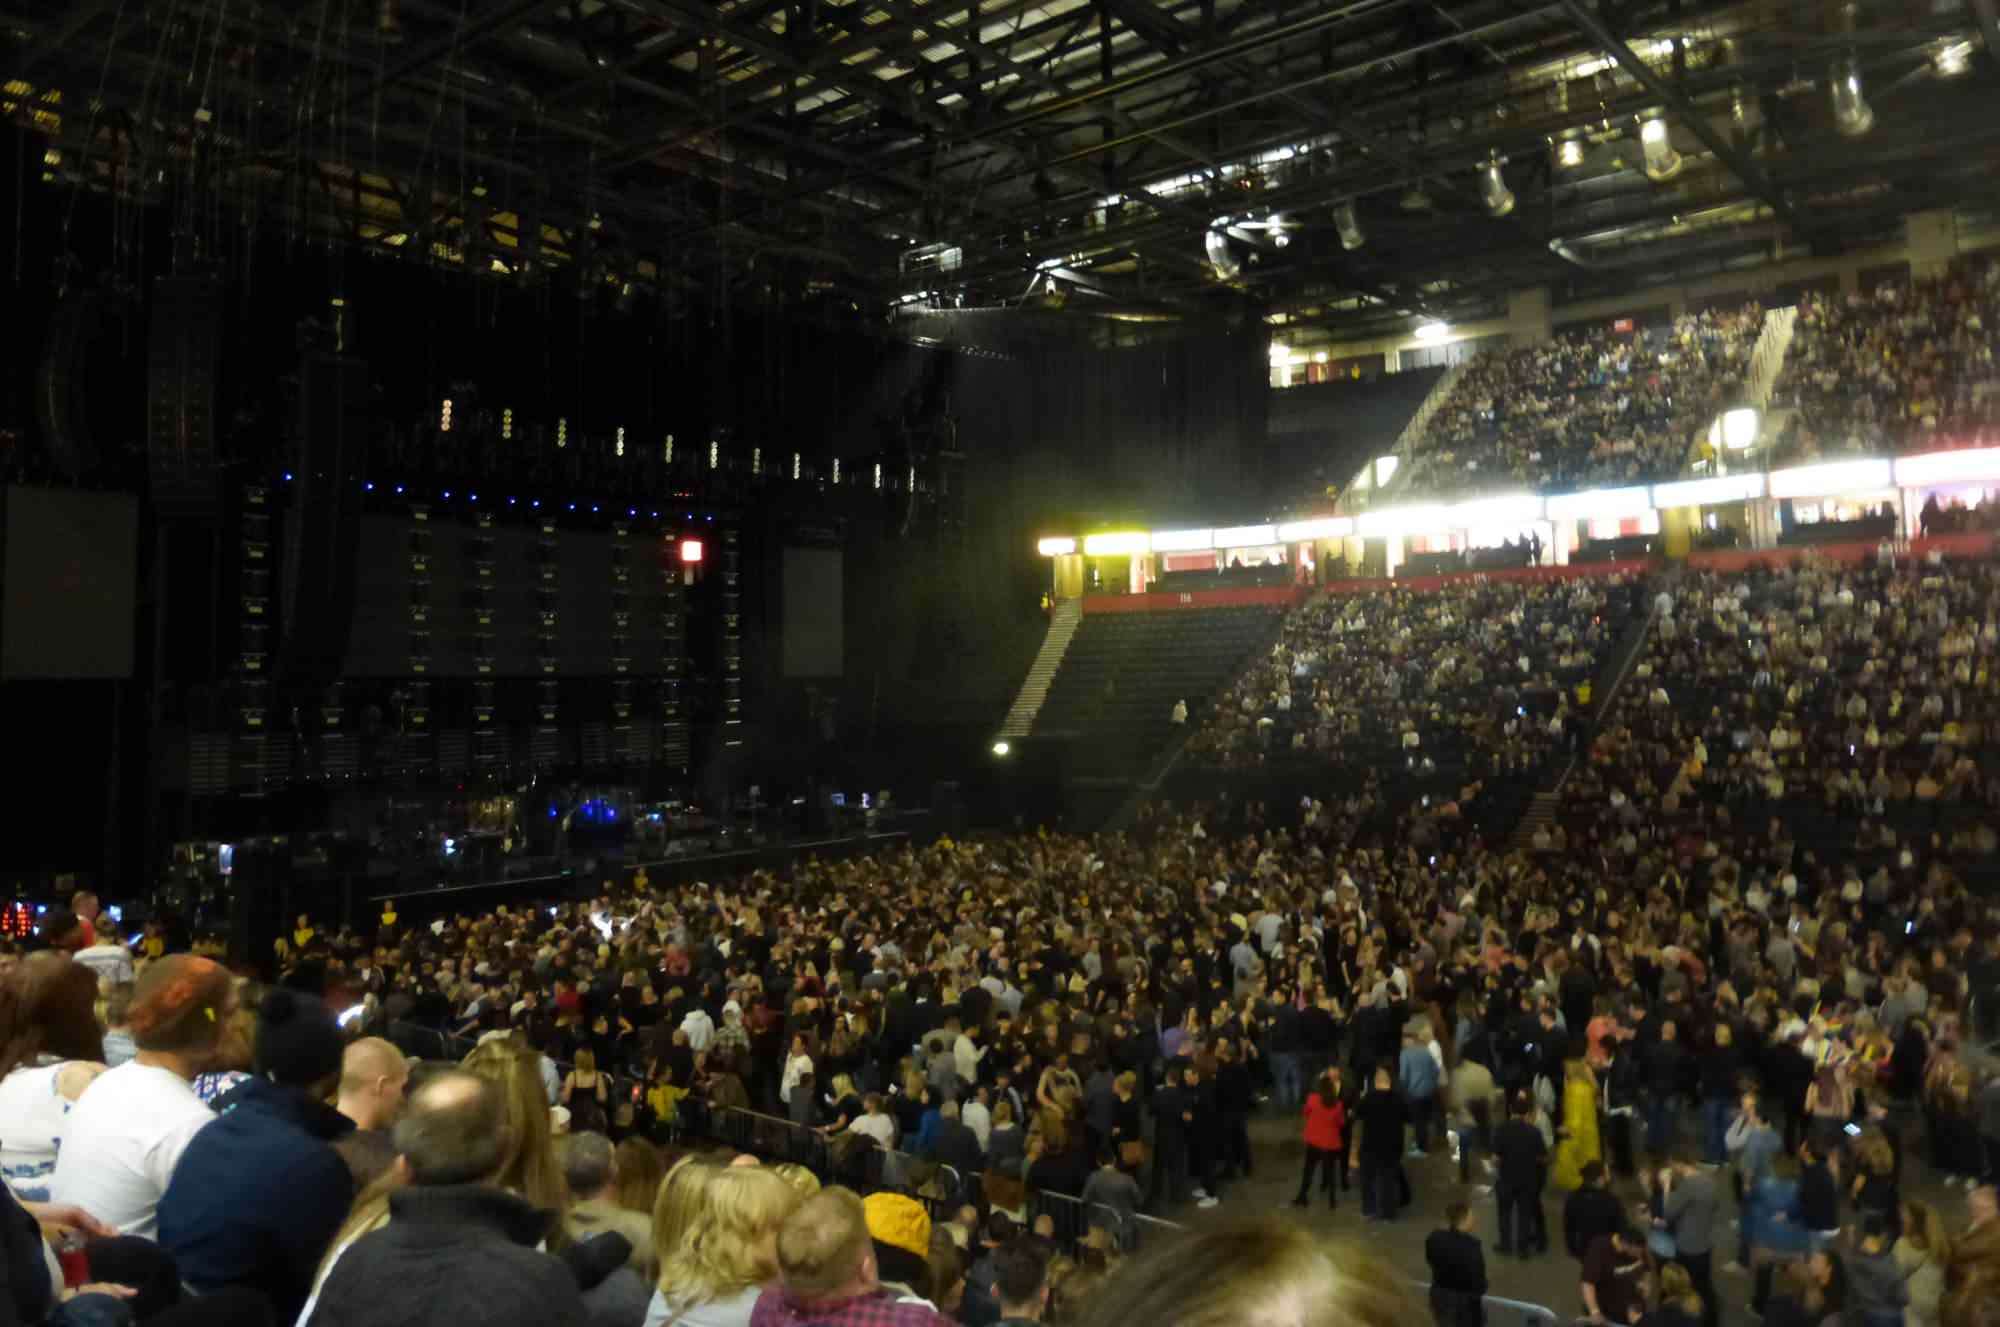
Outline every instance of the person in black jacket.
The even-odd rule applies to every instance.
[[[1445,1227],[1429,1234],[1424,1249],[1431,1276],[1430,1303],[1438,1327],[1480,1327],[1484,1321],[1483,1300],[1488,1285],[1482,1246],[1473,1232],[1476,1220],[1468,1202],[1453,1199],[1445,1208]]]
[[[1179,1204],[1189,1198],[1189,1131],[1194,1121],[1196,1102],[1194,1096],[1178,1079],[1179,1075],[1170,1071],[1166,1083],[1153,1094],[1150,1105],[1154,1116],[1153,1168],[1146,1202],[1151,1207],[1164,1193],[1170,1203]]]
[[[457,1327],[471,1321],[486,1327],[585,1327],[586,1313],[574,1275],[562,1262],[538,1250],[557,1217],[492,1184],[511,1145],[506,1111],[497,1087],[476,1075],[451,1069],[430,1079],[414,1096],[395,1130],[396,1145],[411,1184],[390,1196],[390,1223],[357,1239],[337,1257],[302,1320],[309,1327]]]
[[[1799,1150],[1802,1169],[1798,1193],[1800,1220],[1803,1227],[1815,1237],[1816,1247],[1831,1241],[1840,1227],[1837,1160],[1829,1155],[1823,1155],[1809,1139]]]
[[[1234,1040],[1223,1038],[1217,1044],[1218,1064],[1215,1077],[1215,1099],[1218,1152],[1217,1179],[1233,1178],[1239,1172],[1246,1180],[1252,1175],[1252,1158],[1247,1120],[1255,1105],[1255,1093],[1250,1069]]]
[[[1358,1158],[1364,1219],[1393,1220],[1402,1201],[1402,1152],[1409,1114],[1406,1104],[1394,1093],[1391,1069],[1384,1067],[1375,1071],[1372,1090],[1361,1099],[1355,1110],[1358,1138],[1354,1145]]]
[[[1582,1184],[1566,1201],[1563,1216],[1564,1244],[1573,1258],[1582,1259],[1598,1236],[1609,1233],[1626,1223],[1621,1203],[1608,1189],[1606,1169],[1600,1161],[1585,1163],[1580,1172]]]
[[[1527,1257],[1547,1247],[1540,1197],[1547,1157],[1546,1140],[1532,1121],[1535,1103],[1527,1092],[1517,1092],[1510,1102],[1510,1119],[1494,1132],[1493,1149],[1497,1164],[1495,1191],[1499,1212],[1499,1252]]]

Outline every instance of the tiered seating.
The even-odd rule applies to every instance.
[[[1087,614],[1066,654],[1034,726],[1035,735],[1088,737],[1092,763],[1106,769],[1140,765],[1177,733],[1169,718],[1176,701],[1186,700],[1193,724],[1199,722],[1209,700],[1256,650],[1266,646],[1277,623],[1279,610],[1267,607],[1230,607],[1150,613]]]
[[[1671,327],[1627,337],[1604,331],[1566,334],[1548,343],[1482,356],[1471,365],[1422,433],[1410,462],[1408,489],[1418,493],[1524,486],[1546,491],[1630,484],[1675,476],[1685,469],[1693,446],[1742,378],[1761,328],[1762,312],[1753,306],[1734,312],[1683,316]]]
[[[1530,773],[1567,741],[1568,727],[1550,722],[1568,712],[1573,687],[1593,676],[1611,646],[1641,612],[1635,583],[1623,577],[1553,583],[1494,582],[1454,585],[1430,592],[1397,591],[1317,599],[1289,616],[1277,644],[1232,686],[1188,751],[1191,759],[1228,768],[1260,768],[1285,764],[1319,768],[1459,770],[1471,777]]]
[[[1946,855],[1974,856],[2000,788],[1999,734],[2000,570],[1988,562],[1893,567],[1811,568],[1692,578],[1679,589],[1671,624],[1658,632],[1617,699],[1587,763],[1566,788],[1566,827],[1614,841],[1630,826],[1729,821],[1760,832],[1774,816],[1825,865],[1838,861],[1893,868],[1903,844],[1937,835]]]
[[[1791,464],[1825,456],[1991,444],[1988,434],[2000,431],[2000,372],[1994,358],[1995,333],[2000,330],[2000,264],[1968,259],[1938,279],[1882,287],[1850,296],[1810,297],[1800,302],[1795,330],[1774,396],[1774,404],[1798,408],[1779,445],[1780,461]]]

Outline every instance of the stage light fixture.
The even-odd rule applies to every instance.
[[[882,487],[882,465],[878,462],[873,464],[873,488],[879,491]]]
[[[1011,753],[1011,744],[1005,740],[997,740],[992,745],[992,751],[995,756],[1004,758]]]
[[[1502,160],[1497,155],[1481,168],[1479,186],[1482,199],[1490,215],[1496,218],[1505,217],[1513,211],[1516,205],[1516,196],[1507,186],[1502,173]]]
[[[1580,140],[1566,139],[1558,147],[1557,155],[1559,167],[1574,168],[1582,164],[1584,157],[1584,147]]]
[[[755,476],[761,476],[761,447],[753,447],[752,456],[751,473]]]
[[[832,469],[831,480],[834,485],[838,485],[841,481],[841,463],[840,458],[835,457],[832,462]]]
[[[1968,70],[1973,45],[1969,40],[1946,41],[1938,50],[1934,58],[1935,71],[1942,77],[1958,77]]]
[[[614,450],[615,458],[622,459],[625,454],[625,430],[623,426],[616,427]]]
[[[1671,179],[1681,171],[1685,161],[1671,144],[1668,125],[1664,119],[1656,116],[1645,120],[1641,126],[1640,135],[1647,177],[1656,182],[1663,182]]]
[[[1224,228],[1228,222],[1228,218],[1219,218],[1204,234],[1204,251],[1218,279],[1225,281],[1233,280],[1241,274],[1241,265],[1232,252]]]
[[[792,459],[791,477],[795,482],[801,477],[801,457],[800,453],[795,452]]]
[[[452,424],[453,404],[450,398],[445,398],[442,403],[440,419],[440,432],[450,432]]]
[[[1875,122],[1874,112],[1863,96],[1860,74],[1856,64],[1851,61],[1834,66],[1831,76],[1831,102],[1836,127],[1843,136],[1857,137],[1867,134]]]
[[[556,435],[556,448],[561,449],[566,448],[567,440],[567,427],[566,418],[559,417]]]
[[[684,539],[679,542],[678,550],[680,559],[683,564],[697,564],[703,560],[704,550],[702,541],[698,539]]]
[[[1341,204],[1333,210],[1333,220],[1343,249],[1350,251],[1359,250],[1366,242],[1366,236],[1359,223],[1354,203],[1350,201]]]
[[[1419,341],[1432,342],[1441,341],[1450,335],[1450,326],[1442,322],[1433,321],[1421,325],[1416,328],[1413,335]]]
[[[502,414],[502,440],[511,440],[513,436],[513,413],[511,408],[504,408]]]
[[[714,470],[719,467],[719,441],[711,439],[709,450],[709,469]]]

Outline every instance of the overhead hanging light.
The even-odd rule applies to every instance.
[[[1574,139],[1566,139],[1558,146],[1557,157],[1559,166],[1566,168],[1575,168],[1582,164],[1584,157],[1584,150],[1581,141]]]
[[[1479,192],[1490,215],[1500,219],[1510,214],[1516,206],[1516,196],[1507,185],[1502,174],[1502,159],[1495,155],[1481,169],[1479,175]]]
[[[1339,204],[1333,211],[1333,219],[1343,249],[1353,251],[1362,248],[1366,242],[1366,236],[1358,220],[1354,203],[1350,201]]]
[[[1941,45],[1935,54],[1934,65],[1939,77],[1958,77],[1967,71],[1973,46],[1972,42],[1965,40],[1950,40]]]
[[[1671,144],[1668,126],[1664,119],[1656,116],[1645,120],[1641,126],[1640,135],[1647,177],[1656,182],[1663,182],[1677,176],[1684,164],[1684,160]]]
[[[1831,102],[1836,127],[1841,134],[1848,137],[1863,136],[1873,127],[1875,115],[1863,96],[1858,66],[1852,60],[1834,66],[1831,76]]]
[[[1234,280],[1241,272],[1241,264],[1232,251],[1225,228],[1229,218],[1218,218],[1204,234],[1204,248],[1208,259],[1218,279],[1225,281]]]
[[[1421,177],[1410,185],[1400,199],[1400,205],[1403,210],[1414,212],[1431,210],[1433,201],[1425,189]]]

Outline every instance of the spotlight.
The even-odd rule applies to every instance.
[[[801,458],[800,453],[795,452],[792,459],[791,478],[795,481],[800,478],[801,468]]]
[[[1836,66],[1832,72],[1831,95],[1832,109],[1836,127],[1843,136],[1856,137],[1864,135],[1873,127],[1875,115],[1863,96],[1858,68],[1852,61]]]
[[[558,449],[566,448],[567,438],[567,429],[566,418],[559,417],[556,438],[556,445]]]
[[[1668,126],[1663,118],[1653,117],[1644,121],[1641,126],[1640,135],[1647,176],[1655,182],[1663,182],[1671,179],[1679,173],[1685,161],[1672,146]]]
[[[1440,322],[1431,322],[1420,325],[1416,328],[1413,334],[1417,340],[1429,342],[1439,341],[1450,335],[1450,329],[1447,324]]]
[[[752,458],[751,473],[755,476],[761,476],[761,446],[753,447]]]
[[[882,465],[877,461],[873,466],[873,488],[879,491],[882,487]]]
[[[1558,147],[1558,165],[1564,168],[1575,168],[1582,164],[1584,157],[1584,148],[1579,140],[1569,139],[1563,141]]]
[[[1004,740],[994,741],[991,748],[994,756],[1004,758],[1011,753],[1011,744]]]
[[[623,426],[616,427],[614,450],[615,458],[622,459],[625,454],[625,430]]]
[[[503,440],[511,440],[513,435],[513,413],[510,407],[503,409],[501,422]]]
[[[1480,169],[1479,187],[1482,199],[1490,215],[1496,218],[1505,217],[1513,211],[1516,205],[1516,197],[1506,184],[1501,170],[1502,160],[1496,156]]]
[[[841,481],[841,458],[835,457],[832,462],[831,482],[835,485],[839,485]]]
[[[1350,251],[1359,250],[1366,242],[1366,236],[1359,223],[1354,204],[1350,201],[1338,205],[1333,212],[1333,219],[1343,249]]]
[[[453,402],[448,398],[443,400],[441,409],[440,426],[440,432],[450,432],[452,424]]]
[[[1744,406],[1731,409],[1725,412],[1722,419],[1724,441],[1726,446],[1735,450],[1742,450],[1754,444],[1758,436],[1759,424],[1759,412],[1753,407]]]
[[[1234,280],[1241,272],[1241,265],[1231,251],[1228,239],[1223,227],[1227,225],[1228,218],[1219,218],[1204,234],[1204,250],[1217,278],[1224,281]]]
[[[664,463],[671,466],[674,459],[674,438],[673,434],[666,434],[663,451],[664,455]]]
[[[709,468],[713,470],[717,469],[719,464],[719,441],[711,439],[709,450]]]
[[[1947,41],[1939,49],[1934,58],[1935,71],[1942,77],[1958,77],[1968,70],[1972,44],[1969,40]]]

